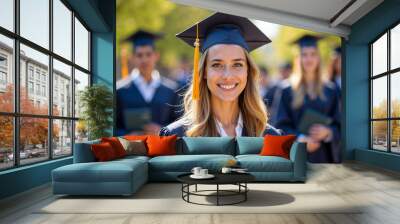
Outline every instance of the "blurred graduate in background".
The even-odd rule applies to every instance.
[[[338,89],[339,93],[341,92],[341,68],[342,63],[341,52],[341,47],[339,46],[335,48],[333,53],[332,56],[331,63],[328,69],[328,79],[335,84],[335,85]]]
[[[341,161],[340,145],[340,117],[338,93],[334,83],[328,81],[324,81],[321,72],[321,59],[317,44],[320,37],[309,35],[305,35],[294,42],[300,46],[300,52],[299,59],[294,67],[294,72],[286,83],[286,87],[283,87],[277,115],[276,127],[281,129],[287,134],[296,134],[298,141],[307,143],[308,158],[309,162],[320,163],[337,163]]]
[[[285,64],[280,65],[279,70],[279,75],[276,81],[272,83],[271,87],[268,90],[263,96],[264,101],[266,104],[269,115],[270,124],[275,125],[279,103],[281,97],[282,89],[285,85],[284,86],[285,81],[289,78],[291,73],[292,73],[292,64],[288,62],[283,63]]]
[[[158,134],[161,127],[174,121],[177,117],[177,104],[178,98],[176,92],[177,84],[171,80],[164,78],[156,69],[156,65],[159,58],[159,54],[155,48],[155,40],[159,39],[162,35],[140,30],[139,30],[125,40],[133,43],[133,60],[135,67],[130,73],[128,77],[117,82],[117,136],[132,134]]]
[[[195,45],[193,81],[184,98],[184,115],[178,120],[161,129],[160,135],[197,136],[263,136],[267,134],[279,135],[280,132],[268,124],[268,118],[266,108],[259,91],[260,74],[257,66],[249,54],[252,50],[271,42],[248,18],[221,13],[216,13],[177,35],[181,39],[191,46]],[[200,59],[200,50],[202,54]]]

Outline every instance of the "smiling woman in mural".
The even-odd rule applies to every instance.
[[[195,56],[193,81],[184,98],[184,115],[177,121],[161,129],[160,135],[197,136],[262,136],[266,134],[279,135],[279,131],[268,124],[268,117],[265,105],[258,92],[259,74],[258,68],[250,56],[249,52],[271,41],[251,22],[246,18],[221,13],[217,13],[177,35],[180,38],[190,45],[199,44],[195,48]],[[201,58],[197,62],[199,51],[203,52]]]

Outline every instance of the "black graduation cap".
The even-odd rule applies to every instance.
[[[292,64],[288,61],[285,62],[280,65],[280,69],[291,69],[292,68]]]
[[[307,34],[305,35],[304,35],[292,42],[294,44],[298,44],[300,48],[307,47],[317,47],[318,40],[319,41],[322,37],[320,36],[308,34]]]
[[[262,32],[247,18],[217,12],[209,17],[201,21],[197,24],[176,35],[176,36],[184,41],[191,46],[194,46],[197,35],[200,41],[201,52],[203,52],[210,47],[216,44],[235,44],[241,46],[249,52],[259,47],[271,42],[271,40]]]
[[[163,36],[163,34],[150,32],[143,30],[138,30],[138,31],[134,33],[125,39],[125,41],[129,41],[132,42],[132,43],[135,48],[139,46],[148,46],[146,45],[153,46],[154,48],[154,43],[155,41]]]
[[[340,55],[341,53],[341,47],[339,46],[337,46],[334,50],[335,53]]]

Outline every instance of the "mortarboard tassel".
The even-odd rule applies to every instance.
[[[128,62],[127,53],[125,48],[122,48],[121,53],[121,76],[123,79],[127,77],[128,77],[129,72],[128,67]]]
[[[198,100],[199,98],[199,65],[200,47],[200,43],[198,35],[198,25],[197,23],[196,38],[194,45],[195,46],[194,53],[194,63],[193,74],[193,81],[192,86],[193,84],[192,90],[193,88],[192,99],[194,100]]]

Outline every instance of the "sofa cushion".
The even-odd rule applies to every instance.
[[[147,150],[145,142],[144,142],[141,140],[127,140],[124,138],[118,137],[119,140],[123,146],[126,152],[126,155],[135,155],[146,156],[147,154]]]
[[[96,140],[84,142],[75,143],[74,147],[73,158],[73,162],[75,163],[94,162],[96,161],[96,159],[92,151],[91,150],[91,145],[94,144],[98,144],[102,141],[99,139]]]
[[[96,161],[100,161],[101,162],[113,160],[119,158],[116,154],[116,153],[111,144],[107,142],[103,142],[98,144],[93,144],[91,145],[91,149],[96,159]]]
[[[266,135],[264,138],[264,144],[262,149],[260,153],[261,156],[278,156],[283,157],[287,159],[291,159],[289,157],[290,149],[293,143],[296,139],[296,135],[284,135],[278,136],[270,135]]]
[[[64,182],[128,182],[132,181],[132,177],[135,172],[147,172],[147,163],[139,159],[134,159],[126,160],[118,160],[106,162],[102,162],[80,163],[72,164],[57,168],[52,172],[53,176],[53,181]]]
[[[272,156],[249,155],[239,155],[235,157],[238,161],[241,168],[247,168],[249,172],[292,172],[293,170],[293,164],[291,160],[286,159],[282,157]]]
[[[110,143],[112,147],[114,150],[115,154],[117,158],[121,158],[126,156],[126,152],[123,146],[119,140],[118,137],[104,137],[100,140],[103,142],[101,143],[106,142]]]
[[[148,156],[154,157],[155,156],[171,155],[175,155],[176,153],[176,145],[177,135],[173,135],[171,136],[148,136],[147,140],[146,141],[148,148]]]
[[[227,161],[231,159],[236,159],[230,155],[225,155],[219,154],[221,155],[211,154],[206,154],[204,155],[184,155],[164,156],[154,157],[149,160],[149,170],[154,172],[155,171],[159,171],[168,172],[172,171],[177,172],[191,172],[192,167],[202,167],[208,169],[213,172],[219,171],[227,162]]]
[[[236,155],[253,154],[258,154],[260,153],[262,148],[263,148],[264,138],[262,137],[237,137],[236,140],[237,142]]]
[[[235,145],[234,138],[230,137],[183,137],[180,145],[181,149],[179,151],[183,154],[189,155],[210,154],[219,154],[234,155],[235,151]]]

